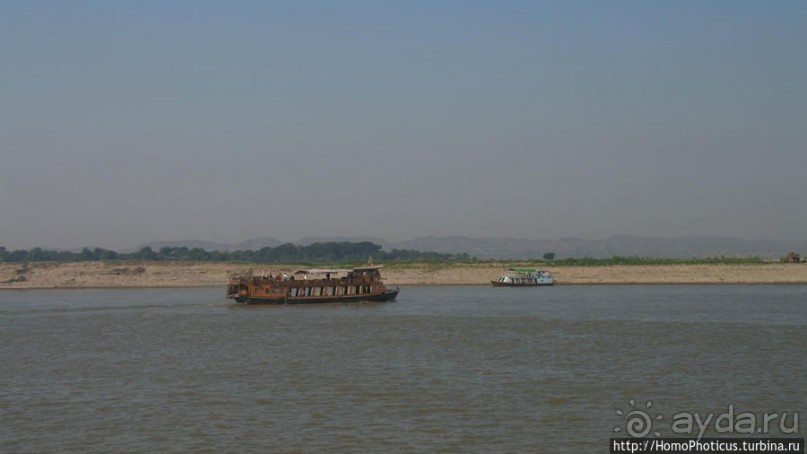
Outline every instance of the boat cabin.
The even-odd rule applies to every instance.
[[[498,286],[502,287],[507,286],[543,286],[554,285],[554,279],[551,273],[543,270],[530,268],[510,268],[503,273],[499,279],[491,282],[492,286]]]
[[[227,297],[242,303],[254,304],[259,303],[301,303],[363,301],[385,301],[394,299],[399,290],[387,290],[381,279],[380,265],[348,269],[300,269],[290,275],[284,274],[241,277],[232,277],[228,283]]]

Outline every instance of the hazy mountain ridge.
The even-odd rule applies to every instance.
[[[486,238],[474,239],[462,237],[439,238],[435,237],[420,238],[397,244],[412,249],[427,248],[436,252],[464,252],[480,258],[521,258],[540,257],[546,253],[555,253],[557,258],[579,257],[605,258],[616,256],[662,257],[669,258],[697,258],[721,256],[759,256],[765,258],[780,258],[790,251],[807,251],[807,242],[764,240],[746,240],[734,238],[709,237],[652,238],[623,235],[617,235],[602,239],[592,240],[573,238],[565,238],[554,240],[539,240],[504,238]]]
[[[160,248],[167,247],[186,247],[190,249],[197,248],[203,249],[207,251],[215,251],[258,250],[264,247],[275,247],[285,243],[279,240],[269,237],[263,237],[259,238],[233,243],[222,243],[199,240],[161,241],[151,242],[138,245],[133,251],[138,250],[144,247],[149,247],[157,252]]]
[[[807,242],[770,240],[746,240],[734,238],[704,236],[671,238],[653,238],[625,235],[617,235],[597,240],[574,238],[563,238],[554,240],[507,238],[472,238],[461,236],[428,236],[395,243],[372,237],[308,237],[297,240],[293,244],[308,245],[317,242],[356,242],[369,241],[382,246],[384,250],[401,249],[447,253],[465,253],[483,259],[521,259],[541,257],[546,253],[555,253],[557,258],[580,257],[605,258],[616,256],[660,257],[671,258],[697,258],[723,256],[757,256],[765,258],[781,258],[790,251],[807,253]],[[166,241],[143,244],[138,248],[148,246],[155,250],[164,247],[197,247],[211,251],[257,250],[266,247],[275,247],[285,243],[270,236],[228,244],[194,240],[170,242]]]
[[[395,248],[394,244],[382,239],[374,237],[365,236],[353,237],[336,236],[332,237],[309,237],[298,239],[294,244],[303,246],[307,246],[318,242],[322,243],[329,242],[364,242],[368,241],[381,246],[385,249],[389,250]]]
[[[275,247],[287,243],[270,237],[262,237],[260,238],[242,241],[238,243],[232,244],[228,250],[257,250],[261,249],[265,247]]]
[[[164,247],[186,247],[189,249],[198,248],[210,251],[215,250],[227,250],[225,249],[231,246],[225,243],[220,243],[201,240],[182,240],[178,241],[157,241],[141,244],[134,248],[123,249],[122,252],[131,252],[136,251],[145,247],[150,247],[152,250],[157,251]]]

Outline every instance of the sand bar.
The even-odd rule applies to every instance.
[[[0,289],[144,287],[180,287],[225,286],[229,276],[250,271],[255,274],[285,272],[291,272],[300,267],[292,265],[220,263],[202,262],[77,262],[73,263],[0,263]],[[807,264],[792,264],[770,263],[737,265],[629,265],[588,267],[574,266],[545,267],[554,275],[558,285],[602,284],[807,284]],[[496,279],[506,265],[484,263],[480,264],[409,264],[405,265],[391,264],[383,272],[386,283],[392,286],[423,285],[487,285],[491,279]]]

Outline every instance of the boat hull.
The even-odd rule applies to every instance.
[[[394,301],[399,292],[398,288],[391,290],[387,290],[382,293],[374,294],[346,295],[322,296],[284,297],[236,297],[235,302],[243,304],[306,304],[329,303],[371,302],[377,302]]]
[[[553,286],[556,284],[553,282],[549,282],[527,283],[507,283],[499,281],[491,281],[491,285],[495,287],[532,287],[549,286]]]

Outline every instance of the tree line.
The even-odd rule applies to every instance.
[[[38,249],[8,251],[5,247],[0,246],[0,262],[60,262],[141,260],[148,261],[201,261],[224,262],[232,261],[260,263],[288,263],[311,262],[331,263],[346,262],[363,262],[371,258],[377,261],[448,261],[453,260],[464,261],[471,260],[467,253],[451,254],[393,249],[389,251],[383,251],[382,246],[369,242],[319,242],[304,246],[288,243],[273,247],[265,247],[258,250],[208,251],[201,248],[173,247],[163,247],[156,251],[147,246],[131,253],[121,253],[111,250],[99,248],[84,248],[79,252]]]

